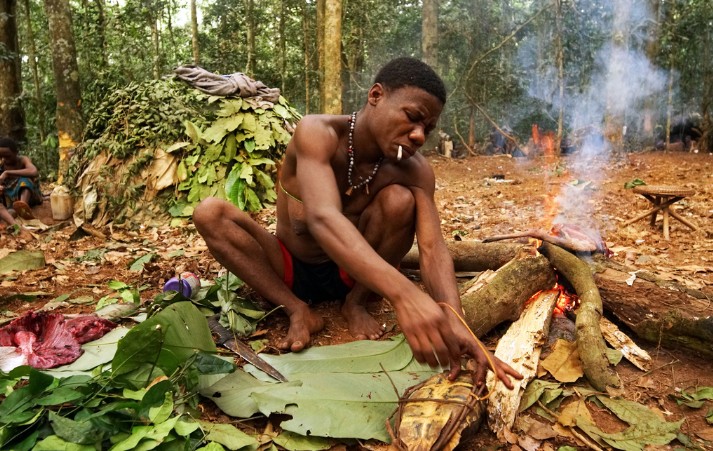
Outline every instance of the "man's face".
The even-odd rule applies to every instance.
[[[0,147],[0,159],[5,160],[12,160],[15,156],[15,154],[10,148],[6,147]]]
[[[373,131],[379,145],[386,157],[393,160],[397,159],[400,146],[402,149],[402,159],[406,159],[412,156],[425,142],[429,134],[435,127],[442,110],[443,105],[439,99],[426,91],[412,86],[408,86],[392,90],[382,90],[383,96],[379,98],[375,105],[378,119]]]

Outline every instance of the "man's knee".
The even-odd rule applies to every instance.
[[[225,219],[228,209],[233,206],[222,199],[210,197],[200,202],[195,208],[192,216],[195,227],[202,236],[209,234],[217,229],[217,224],[221,221]]]
[[[391,221],[402,221],[406,224],[412,223],[414,219],[415,209],[416,202],[412,192],[407,188],[401,185],[391,185],[381,190],[377,199],[380,209],[385,216]]]

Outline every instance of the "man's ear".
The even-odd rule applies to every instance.
[[[385,93],[385,89],[381,83],[375,83],[370,89],[368,93],[368,103],[374,107],[383,98]]]

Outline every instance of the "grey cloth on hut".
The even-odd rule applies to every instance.
[[[256,81],[242,73],[235,73],[227,75],[221,75],[212,73],[198,66],[189,65],[187,66],[180,66],[174,70],[178,77],[200,90],[212,95],[224,96],[235,95],[246,98],[259,96],[263,99],[274,103],[278,102],[280,94],[279,88],[270,88],[260,81]]]

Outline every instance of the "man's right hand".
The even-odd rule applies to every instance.
[[[405,336],[417,361],[421,363],[426,363],[433,367],[440,366],[446,368],[453,360],[460,360],[461,350],[460,344],[453,332],[447,316],[441,307],[424,292],[417,290],[419,295],[417,299],[411,298],[406,304],[394,305],[399,325]]]

